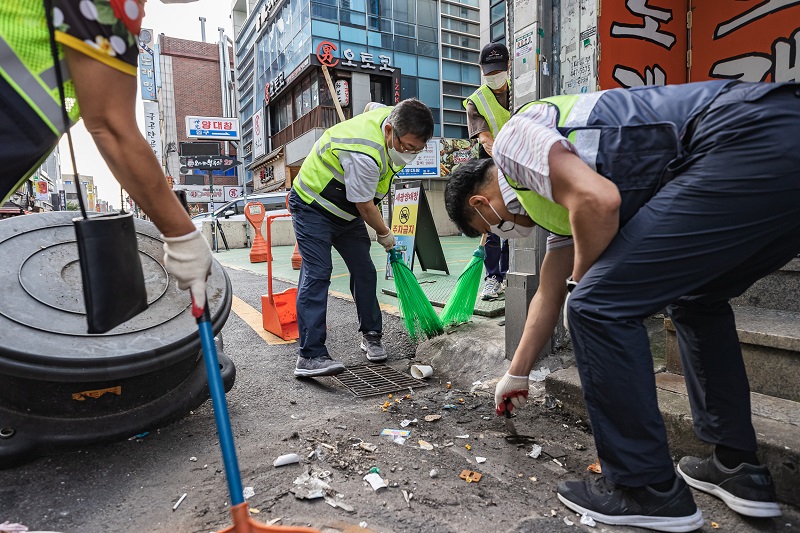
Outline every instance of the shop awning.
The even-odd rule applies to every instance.
[[[269,153],[255,160],[247,166],[247,170],[254,171],[254,172],[260,169],[261,167],[273,162],[283,156],[283,145]]]

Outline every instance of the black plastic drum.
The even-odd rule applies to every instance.
[[[207,399],[208,390],[196,320],[191,316],[188,292],[179,291],[163,266],[163,244],[153,223],[136,220],[139,247],[148,293],[149,309],[106,334],[89,335],[87,329],[73,223],[74,212],[54,212],[15,217],[0,221],[0,468],[13,466],[27,457],[51,453],[94,442],[124,438],[159,427],[184,416]],[[214,333],[218,334],[228,317],[232,301],[232,289],[225,271],[215,260],[207,289]],[[216,338],[225,390],[232,388],[236,369],[223,352],[220,336]]]

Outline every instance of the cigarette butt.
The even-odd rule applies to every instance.
[[[178,507],[184,500],[187,497],[188,493],[184,493],[173,506],[172,510],[175,511]]]

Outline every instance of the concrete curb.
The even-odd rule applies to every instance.
[[[752,393],[753,421],[757,434],[761,460],[769,467],[775,483],[778,500],[794,506],[800,506],[800,485],[797,481],[800,467],[800,433],[797,422],[798,414],[787,401]],[[695,438],[686,388],[682,376],[664,372],[656,375],[659,405],[665,422],[673,458],[679,458],[685,455],[705,456],[711,452],[711,447]],[[564,410],[587,421],[588,416],[583,399],[577,367],[556,371],[546,378],[546,391],[560,400]]]

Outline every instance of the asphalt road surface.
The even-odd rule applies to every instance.
[[[237,381],[227,398],[244,486],[254,489],[247,501],[257,520],[282,525],[310,525],[328,531],[438,532],[639,531],[635,529],[585,525],[556,499],[555,488],[559,479],[594,475],[585,468],[596,459],[586,422],[565,417],[551,399],[539,398],[514,418],[517,430],[535,440],[519,445],[507,442],[505,423],[494,414],[491,392],[448,389],[444,377],[434,374],[427,387],[361,400],[330,378],[299,380],[294,378],[295,344],[267,344],[246,321],[233,312],[223,330],[225,351],[237,366]],[[231,525],[229,500],[210,401],[187,417],[164,428],[153,428],[144,438],[94,446],[36,460],[0,473],[0,519],[23,524],[32,529],[73,533],[138,532],[215,532]],[[707,521],[703,532],[800,531],[800,514],[785,506],[783,518],[746,521],[707,495],[695,495]],[[328,345],[333,357],[351,366],[367,362],[360,351],[355,309],[351,301],[329,298]],[[403,332],[400,318],[384,314],[385,341],[390,366],[405,373],[416,349]],[[229,269],[235,296],[260,311],[260,295],[266,292],[266,277]],[[325,499],[298,499],[292,491],[305,471],[322,479],[330,488]],[[410,430],[410,437],[401,445],[378,435],[384,428]],[[374,466],[389,486],[375,491],[363,479]],[[277,468],[272,465],[277,456],[298,453],[301,463]],[[478,482],[468,482],[458,477],[465,469],[483,474]],[[527,455],[535,442],[543,449],[537,459]],[[185,492],[186,497],[175,511],[173,506]],[[401,422],[417,420],[402,429]],[[276,291],[287,287],[276,282]]]

